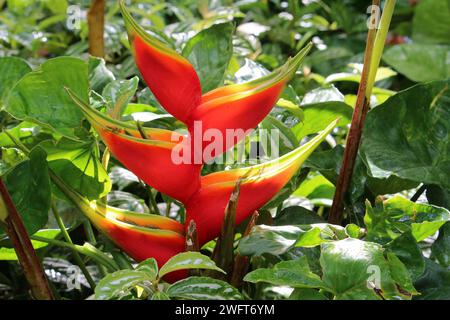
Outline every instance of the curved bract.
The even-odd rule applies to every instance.
[[[176,118],[183,122],[188,123],[191,112],[200,102],[201,98],[201,87],[198,75],[189,61],[168,47],[158,40],[152,37],[140,26],[135,21],[125,7],[125,3],[121,2],[121,8],[124,18],[129,38],[136,64],[145,81],[155,96],[164,108]]]
[[[200,190],[186,203],[187,214],[186,223],[195,220],[200,246],[220,235],[221,226],[224,218],[225,210],[235,185],[240,181],[240,190],[236,215],[236,224],[240,223],[272,198],[287,184],[310,154],[315,150],[337,124],[337,119],[318,135],[305,144],[277,159],[256,166],[213,173],[202,178]]]
[[[269,113],[279,98],[286,84],[293,76],[312,46],[310,43],[294,57],[288,60],[286,64],[264,77],[245,83],[221,87],[201,95],[201,89],[197,74],[189,61],[161,42],[151,36],[141,27],[135,21],[122,2],[121,9],[126,22],[130,43],[133,48],[137,66],[149,87],[163,107],[170,113],[187,125],[191,137],[202,136],[202,143],[192,153],[201,154],[205,163],[231,148],[245,137],[248,130],[256,127]],[[214,138],[204,138],[208,133],[221,134],[224,138],[220,148],[213,147],[212,152],[204,153],[205,149],[214,142]],[[227,138],[227,130],[231,138]]]
[[[189,142],[185,137],[175,132],[159,129],[147,128],[143,129],[148,139],[141,138],[138,130],[125,123],[110,118],[98,111],[88,106],[72,92],[68,90],[69,93],[101,137],[112,153],[121,163],[145,182],[152,187],[180,201],[187,201],[190,197],[200,186],[200,174],[202,165],[198,164],[182,163],[178,164],[173,161],[173,149]]]
[[[161,268],[171,257],[185,250],[185,243],[184,226],[175,220],[158,215],[137,213],[111,207],[96,201],[90,202],[74,191],[68,188],[57,176],[53,176],[52,179],[64,192],[92,223],[115,243],[119,247],[134,259],[139,262],[151,257],[155,258]],[[170,274],[167,280],[174,281],[185,276],[185,272],[177,272],[179,273]]]

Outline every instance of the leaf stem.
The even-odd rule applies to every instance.
[[[53,214],[58,225],[66,242],[72,245],[73,245],[73,242],[67,230],[56,206],[54,199],[53,198],[51,206]],[[84,275],[92,290],[95,290],[95,286],[96,286],[95,282],[89,273],[81,257],[77,251],[73,249],[73,256],[75,261]]]

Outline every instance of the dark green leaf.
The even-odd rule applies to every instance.
[[[29,234],[33,234],[40,229],[47,223],[51,200],[51,191],[46,158],[46,154],[42,148],[36,148],[30,152],[29,159],[20,163],[5,175],[5,183],[10,193],[17,210],[20,215]]]
[[[379,178],[386,178],[392,174],[410,180],[439,185],[445,187],[450,187],[450,179],[447,178],[450,171],[450,134],[450,98],[449,81],[439,81],[414,86],[391,97],[386,102],[370,111],[367,116],[361,148],[363,158],[367,165],[371,176]]]
[[[181,280],[173,284],[167,289],[166,294],[172,298],[176,298],[194,300],[241,300],[243,298],[239,291],[227,283],[223,281],[207,277],[189,277],[189,278]]]
[[[26,74],[31,71],[30,66],[23,60],[19,58],[13,57],[2,57],[0,60],[0,107],[3,107],[4,102],[14,85]]]
[[[450,300],[450,273],[448,269],[443,267],[429,259],[425,259],[425,264],[426,266],[425,271],[421,277],[416,281],[415,281],[414,285],[421,294],[415,299],[426,300]]]
[[[402,262],[406,267],[410,273],[412,278],[416,279],[424,272],[425,268],[425,262],[421,250],[418,245],[415,239],[410,231],[404,233],[398,237],[387,244],[386,247],[389,251],[393,252]]]
[[[432,246],[432,256],[437,259],[439,263],[443,266],[448,268],[450,265],[450,222],[445,223],[439,230],[439,235],[437,239]]]

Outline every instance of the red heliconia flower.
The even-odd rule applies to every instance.
[[[185,123],[189,133],[188,137],[165,129],[143,128],[144,134],[131,124],[113,119],[90,107],[68,90],[70,94],[115,157],[126,167],[153,188],[182,202],[187,210],[186,222],[195,221],[200,244],[206,243],[219,235],[227,204],[234,188],[239,180],[240,190],[237,208],[236,223],[240,223],[253,212],[261,207],[281,190],[295,174],[306,159],[334,128],[336,121],[304,145],[277,159],[256,166],[214,173],[201,177],[203,163],[233,147],[244,135],[229,141],[205,159],[202,152],[209,144],[202,141],[196,148],[190,140],[197,134],[203,135],[208,129],[214,129],[226,137],[228,129],[246,131],[255,127],[263,120],[274,106],[287,82],[291,79],[310,48],[306,47],[284,65],[267,76],[246,83],[226,86],[202,94],[199,78],[189,61],[146,33],[133,19],[121,1],[121,8],[125,19],[131,45],[137,65],[145,81],[163,107],[175,117]],[[78,199],[80,209],[92,220],[96,227],[104,232],[120,247],[138,262],[150,257],[155,258],[160,266],[172,256],[185,250],[185,226],[171,219],[159,216],[133,213]],[[175,163],[172,152],[179,149],[192,151],[188,163]],[[194,154],[202,154],[201,163],[194,163]],[[183,277],[185,273],[170,276],[171,280]],[[196,121],[202,125],[200,133],[196,132]]]
[[[310,141],[287,154],[274,160],[255,166],[213,173],[201,178],[201,187],[186,204],[187,215],[186,222],[195,221],[200,245],[202,245],[218,236],[220,232],[226,207],[235,186],[240,180],[240,189],[236,214],[236,224],[243,222],[247,217],[274,197],[292,178],[306,159],[325,138],[337,124],[337,119]]]

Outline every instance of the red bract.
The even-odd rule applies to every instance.
[[[202,164],[232,147],[246,135],[239,135],[205,158],[202,151],[209,146],[203,140],[203,134],[212,129],[226,137],[228,130],[245,132],[257,126],[267,115],[274,106],[287,82],[292,78],[311,46],[305,48],[283,66],[266,76],[250,82],[222,87],[202,95],[199,79],[192,65],[183,57],[146,33],[133,19],[121,3],[131,44],[137,65],[149,87],[163,107],[174,116],[186,124],[190,136],[184,136],[168,130],[145,128],[145,135],[131,125],[108,117],[91,108],[69,91],[72,96],[112,153],[126,167],[152,187],[182,202],[187,210],[186,222],[195,221],[200,244],[206,243],[219,235],[227,203],[236,184],[240,181],[240,195],[238,201],[236,223],[240,223],[277,194],[290,180],[306,159],[325,138],[335,126],[335,121],[309,142],[278,159],[252,167],[220,172],[201,177]],[[98,228],[103,231],[120,247],[138,261],[154,256],[160,266],[172,256],[185,250],[184,237],[184,226],[167,218],[118,211],[108,207],[102,212],[96,203],[92,203],[82,209]],[[181,147],[191,152],[187,162],[178,164],[173,161],[173,151]],[[200,134],[202,142],[197,146],[189,141],[196,134]],[[194,154],[202,154],[202,163],[195,165]],[[200,132],[195,132],[196,124],[201,124]]]

